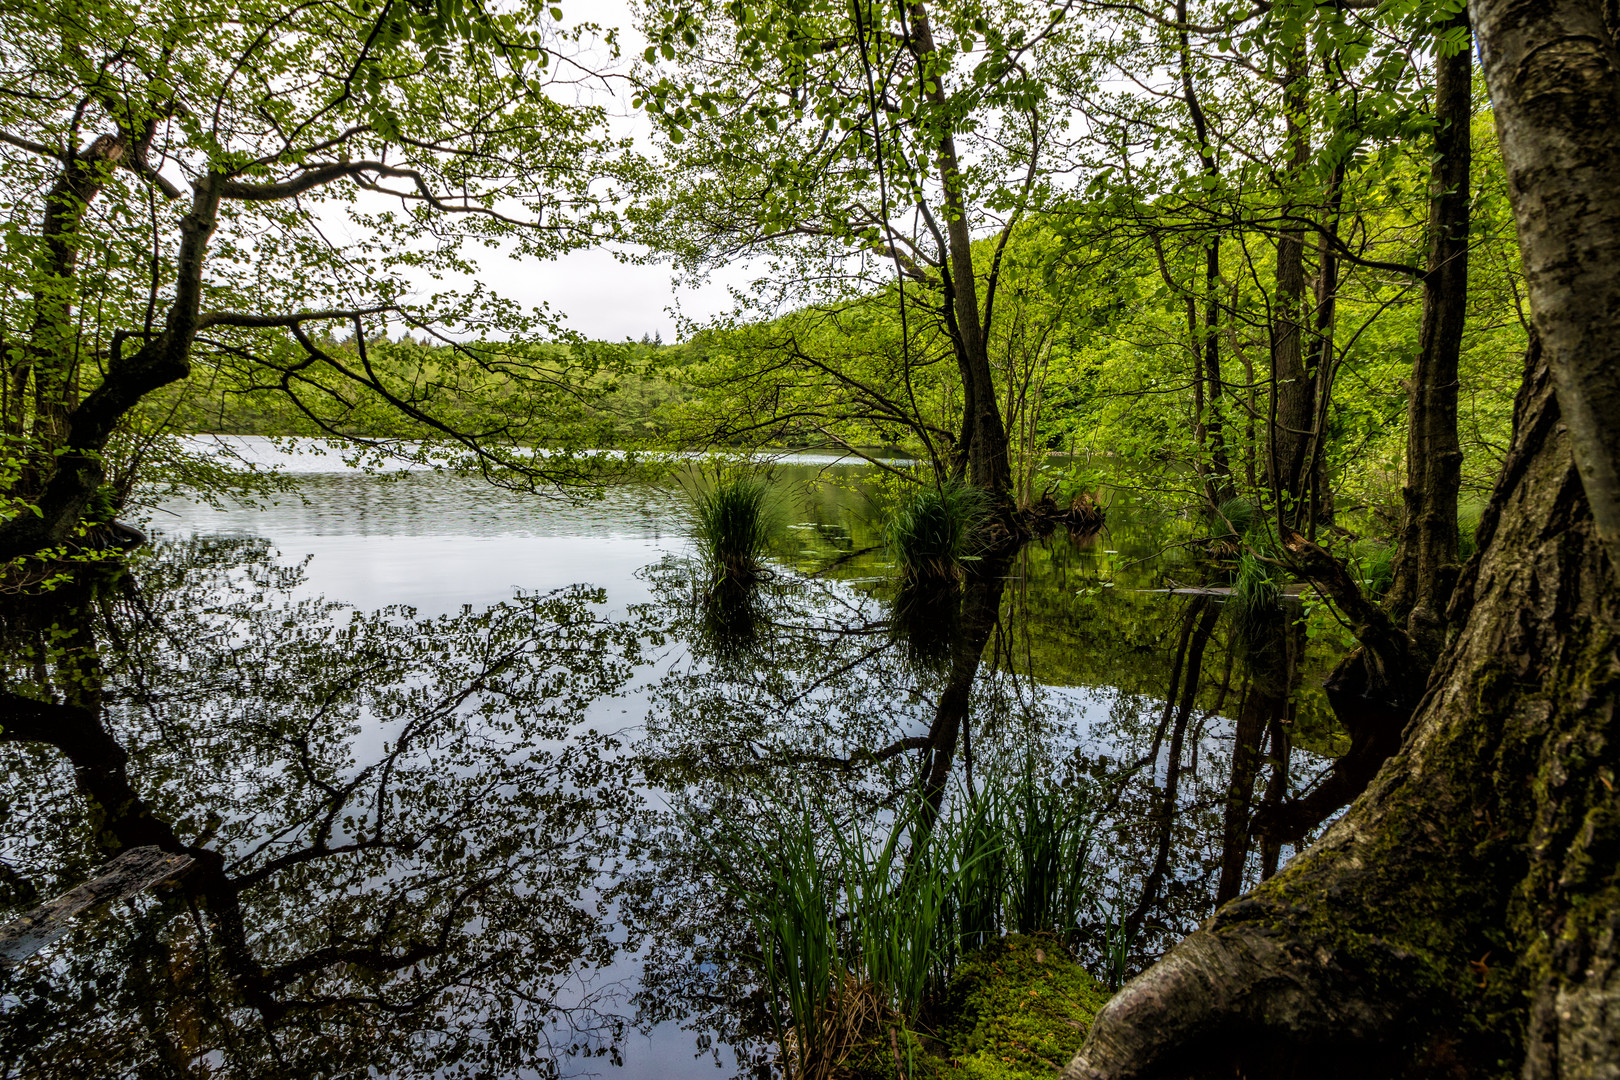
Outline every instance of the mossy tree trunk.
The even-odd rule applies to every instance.
[[[1401,747],[1342,819],[1276,877],[1229,905],[1120,993],[1099,1016],[1065,1077],[1332,1076],[1505,1076],[1578,1080],[1620,1075],[1620,720],[1620,604],[1610,550],[1620,535],[1615,409],[1620,408],[1620,343],[1612,324],[1620,298],[1620,62],[1612,4],[1484,0],[1470,8],[1507,163],[1536,329],[1515,414],[1515,439],[1479,530],[1480,552],[1463,572],[1447,613],[1459,633],[1443,651]]]
[[[1500,1074],[1500,1063],[1525,1054],[1527,994],[1536,994],[1555,1028],[1571,1012],[1554,1004],[1566,998],[1588,1009],[1620,997],[1620,879],[1620,799],[1613,788],[1620,731],[1614,708],[1620,623],[1607,557],[1592,525],[1545,364],[1538,359],[1521,400],[1517,440],[1484,526],[1491,541],[1459,588],[1475,600],[1458,641],[1445,653],[1405,743],[1345,817],[1279,875],[1230,905],[1121,992],[1100,1015],[1066,1077],[1267,1076],[1346,1071],[1359,1075]],[[1577,1023],[1553,1040],[1606,1040],[1611,1069],[1620,1062],[1620,1034]],[[1536,1076],[1597,1076],[1611,1073],[1554,1070]],[[1333,1046],[1356,1049],[1349,1057],[1323,1056]]]

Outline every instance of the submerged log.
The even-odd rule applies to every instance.
[[[74,919],[83,912],[99,904],[133,896],[155,885],[178,876],[190,868],[194,861],[190,856],[166,852],[156,847],[140,847],[125,850],[104,866],[94,878],[0,927],[0,969],[12,966],[28,958],[69,931]]]

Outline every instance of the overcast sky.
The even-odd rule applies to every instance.
[[[676,341],[676,306],[686,318],[703,320],[732,308],[727,286],[743,286],[749,277],[741,267],[720,268],[702,288],[674,290],[669,266],[628,265],[616,260],[608,250],[577,251],[552,261],[502,259],[495,253],[479,253],[485,272],[483,282],[499,294],[530,307],[543,303],[566,318],[567,326],[594,339],[617,340],[660,334],[665,342]],[[620,29],[621,52],[626,63],[645,47],[645,40],[634,31],[628,0],[561,0],[565,26],[585,21]],[[632,116],[626,97],[612,106],[621,115],[614,125],[616,133],[645,138],[650,128],[643,118]]]

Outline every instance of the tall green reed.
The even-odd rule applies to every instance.
[[[960,578],[962,562],[973,554],[977,531],[990,511],[990,504],[983,492],[961,481],[947,481],[936,486],[924,486],[909,494],[897,505],[887,525],[887,537],[892,554],[899,564],[903,581],[917,583],[954,581]]]
[[[749,823],[723,823],[710,840],[725,885],[739,898],[755,930],[776,1033],[791,1072],[797,1076],[825,1076],[874,1025],[908,1025],[943,989],[964,953],[988,944],[1005,932],[1053,931],[1072,939],[1082,913],[1092,905],[1095,879],[1088,862],[1092,815],[1082,793],[1045,783],[1028,773],[1012,783],[988,785],[973,796],[961,791],[929,828],[921,798],[912,801],[886,821],[841,818],[822,801],[800,795]]]

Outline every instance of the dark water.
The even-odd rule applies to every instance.
[[[10,687],[79,709],[46,740],[6,721],[0,901],[9,916],[89,879],[116,848],[147,843],[204,851],[187,880],[85,914],[67,935],[0,977],[0,1060],[9,1076],[735,1076],[766,1060],[746,925],[706,867],[702,824],[808,790],[854,814],[879,814],[919,781],[919,754],[871,755],[928,731],[952,673],[951,642],[983,600],[986,639],[952,778],[1027,772],[1113,794],[1099,833],[1096,897],[1073,937],[1082,959],[1100,972],[1108,927],[1137,902],[1155,861],[1167,690],[1193,599],[1166,590],[1212,580],[1199,522],[1114,491],[1104,532],[1046,537],[968,585],[960,604],[898,613],[869,466],[798,455],[773,471],[785,528],[765,583],[744,610],[719,614],[702,604],[677,488],[629,488],[583,506],[541,501],[426,472],[385,479],[336,469],[331,459],[292,458],[304,498],[257,511],[170,504],[152,522],[160,540],[125,577],[66,587],[48,602],[8,601]],[[1187,733],[1168,861],[1128,963],[1137,969],[1209,913],[1219,866],[1234,722],[1249,702],[1274,701],[1271,731],[1291,747],[1285,789],[1304,789],[1338,747],[1317,683],[1325,662],[1292,626],[1246,646],[1212,615]]]

